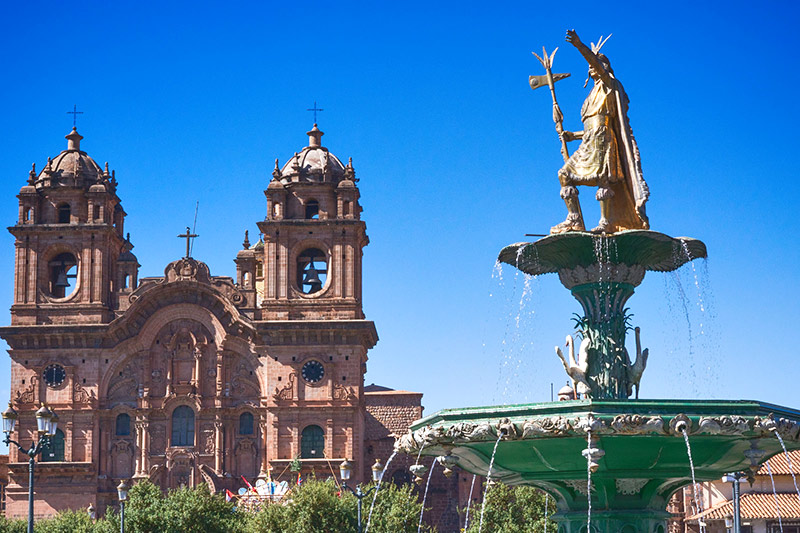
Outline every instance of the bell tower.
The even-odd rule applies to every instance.
[[[103,170],[80,148],[82,137],[74,127],[67,136],[67,148],[54,158],[49,158],[43,170],[37,175],[35,165],[30,172],[27,184],[21,188],[19,195],[19,219],[9,230],[15,238],[15,281],[14,302],[11,308],[11,325],[107,323],[113,319],[119,292],[130,291],[135,285],[139,265],[130,250],[134,246],[122,236],[125,213],[116,194],[117,183],[113,172],[109,173],[107,162]]]
[[[265,320],[320,319],[363,319],[361,278],[362,251],[369,241],[361,214],[357,181],[351,159],[346,166],[321,144],[322,133],[315,124],[308,134],[309,144],[280,167],[276,159],[273,178],[265,192],[267,199],[267,218],[257,224],[263,236],[263,255],[252,274],[256,280],[257,298]]]

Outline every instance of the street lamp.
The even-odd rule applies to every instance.
[[[733,494],[732,495],[733,502],[732,527],[732,533],[741,533],[741,522],[740,499],[740,480],[747,477],[743,472],[735,472],[726,474],[723,476],[722,481],[732,483]]]
[[[33,533],[34,517],[34,475],[35,457],[41,453],[44,446],[50,446],[50,438],[56,435],[58,419],[54,412],[46,407],[44,402],[35,414],[37,425],[38,440],[28,449],[23,448],[20,444],[10,438],[18,419],[18,414],[13,408],[10,401],[7,410],[2,413],[3,425],[3,431],[5,435],[4,443],[7,445],[14,444],[20,452],[29,457],[29,490],[28,533]]]
[[[358,533],[362,533],[362,499],[370,495],[377,487],[377,485],[369,488],[366,492],[362,490],[360,484],[354,489],[348,486],[346,482],[350,479],[352,471],[352,465],[347,459],[340,464],[340,476],[342,480],[342,487],[350,491],[357,499],[357,529]],[[373,481],[378,482],[381,478],[384,467],[378,458],[372,468],[372,477]]]
[[[126,480],[122,479],[117,487],[119,502],[120,500],[120,533],[124,533],[124,507],[128,497],[128,491],[130,488]]]

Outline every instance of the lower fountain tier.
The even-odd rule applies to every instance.
[[[598,518],[591,525],[599,531],[654,531],[665,526],[667,501],[676,490],[690,483],[692,478],[684,436],[680,429],[684,424],[688,433],[698,482],[719,479],[724,473],[745,470],[755,471],[763,461],[783,450],[774,432],[779,432],[789,450],[800,449],[800,411],[754,401],[682,400],[637,400],[603,401],[581,400],[547,403],[443,410],[414,423],[409,433],[398,439],[395,446],[398,451],[429,456],[454,455],[459,468],[486,477],[495,444],[500,436],[491,474],[492,480],[512,485],[531,485],[543,489],[556,499],[560,513],[553,518],[560,521],[565,533],[579,532],[585,525],[587,507],[587,459],[583,454],[591,434],[593,447],[605,453],[595,458],[598,467],[592,475],[592,506]],[[622,529],[624,521],[635,529]]]

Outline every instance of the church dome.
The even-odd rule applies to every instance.
[[[314,124],[312,129],[307,132],[309,139],[309,144],[291,158],[280,169],[277,159],[273,176],[274,180],[286,185],[293,183],[330,183],[337,184],[341,181],[353,175],[352,165],[345,166],[337,157],[321,145],[321,138],[324,133],[318,129],[317,124]]]
[[[57,184],[68,186],[75,186],[88,188],[95,184],[101,183],[109,178],[108,167],[104,170],[85,152],[80,150],[80,141],[84,138],[77,131],[74,126],[72,131],[64,137],[68,140],[68,148],[53,158],[49,158],[47,164],[37,178],[37,185],[45,186],[53,186]]]

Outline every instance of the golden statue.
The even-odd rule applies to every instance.
[[[568,30],[566,40],[578,49],[589,64],[589,76],[595,83],[581,110],[584,131],[570,132],[561,127],[562,116],[553,92],[553,82],[568,75],[551,73],[552,56],[539,59],[547,70],[547,81],[553,94],[554,118],[561,141],[565,163],[558,173],[562,196],[569,212],[565,221],[551,228],[551,234],[572,231],[585,231],[577,190],[578,185],[598,186],[596,197],[600,204],[601,217],[598,226],[591,231],[598,233],[610,233],[630,229],[649,229],[649,223],[644,209],[650,193],[642,175],[638,148],[629,124],[627,114],[629,100],[621,84],[615,77],[608,58],[599,51],[605,42],[601,40],[590,48],[583,44],[574,30]],[[579,148],[569,157],[566,148],[566,141],[581,140]],[[544,77],[531,76],[531,88],[542,86]]]

